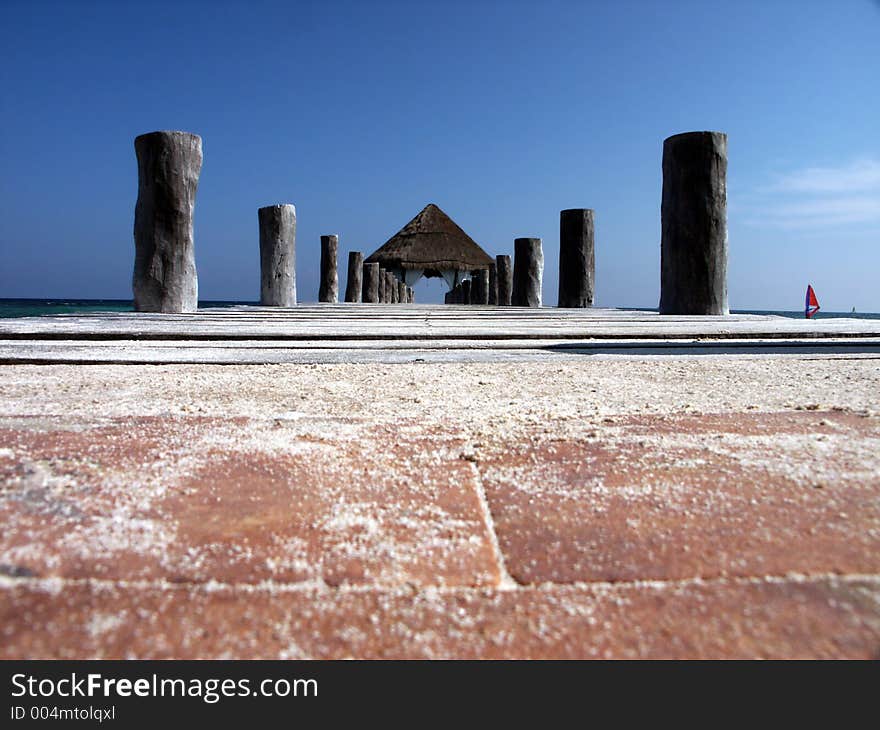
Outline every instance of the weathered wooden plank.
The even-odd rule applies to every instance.
[[[519,339],[550,338],[569,339],[636,338],[659,339],[752,337],[765,338],[866,337],[880,335],[880,320],[848,319],[801,320],[757,315],[703,316],[658,316],[652,312],[627,312],[612,310],[543,310],[441,306],[330,306],[294,310],[250,308],[201,310],[189,315],[163,315],[128,313],[47,316],[0,321],[0,339],[17,340],[52,339],[207,339],[230,340],[278,338],[291,340],[304,339],[341,340],[358,338],[392,340],[403,338],[428,339],[459,338]]]

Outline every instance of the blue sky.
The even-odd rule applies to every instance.
[[[180,129],[201,134],[205,155],[194,220],[201,299],[259,298],[258,207],[288,201],[298,207],[297,280],[300,299],[316,300],[320,234],[339,233],[341,271],[349,250],[373,251],[429,202],[436,202],[491,254],[510,253],[516,236],[540,236],[545,247],[545,303],[556,303],[559,210],[585,206],[596,210],[597,305],[654,307],[658,298],[662,139],[687,130],[720,130],[729,134],[730,303],[733,308],[799,309],[806,283],[812,281],[825,310],[880,311],[880,4],[871,0],[810,1],[434,2],[54,2],[0,1],[0,164],[0,297],[130,297],[137,173],[132,139],[147,130]],[[421,301],[439,297],[441,288],[421,285]]]

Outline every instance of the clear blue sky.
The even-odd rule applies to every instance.
[[[511,253],[515,236],[542,236],[545,250],[545,303],[557,302],[558,211],[572,207],[593,207],[597,217],[597,305],[654,307],[658,301],[662,139],[674,133],[708,128],[729,134],[730,303],[733,308],[799,309],[806,283],[813,282],[825,310],[880,311],[880,5],[875,0],[539,2],[210,2],[0,2],[0,164],[0,297],[129,297],[133,255],[132,225],[137,183],[133,138],[157,129],[189,130],[203,137],[204,161],[194,222],[201,299],[258,299],[259,290],[257,207],[292,201],[298,212],[297,273],[300,299],[316,300],[319,235],[339,233],[342,287],[348,250],[373,251],[428,203],[436,202],[491,254]],[[440,293],[438,286],[422,291],[422,302]]]

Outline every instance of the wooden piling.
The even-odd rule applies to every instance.
[[[379,290],[380,278],[380,267],[378,263],[364,263],[362,267],[363,274],[362,283],[362,302],[367,303],[378,303],[380,300]]]
[[[560,211],[559,287],[558,292],[558,306],[566,308],[585,308],[593,305],[594,297],[595,264],[594,253],[594,211],[590,209],[569,209]]]
[[[296,305],[295,244],[296,220],[295,207],[289,203],[264,207],[258,210],[259,237],[261,276],[260,303],[264,306],[292,307]]]
[[[472,272],[471,299],[471,304],[478,305],[488,305],[489,299],[489,269],[479,269]]]
[[[700,315],[729,315],[727,284],[727,263],[728,257],[726,180],[727,162],[727,134],[705,131],[680,134],[665,139],[663,150],[663,183],[661,213],[661,290],[659,310],[661,314]]]
[[[540,238],[516,238],[515,243],[512,301],[513,306],[532,307],[540,307],[542,303],[542,287],[543,261],[542,242]]]
[[[489,267],[488,304],[491,305],[498,305],[498,288],[497,263],[491,263]]]
[[[509,255],[498,255],[496,258],[498,290],[498,297],[497,304],[503,306],[510,306],[512,303],[512,283],[513,279],[512,272],[511,259]]]
[[[347,283],[345,295],[345,302],[358,303],[362,301],[362,291],[363,253],[354,251],[349,253],[348,262],[347,279]]]
[[[397,293],[396,278],[391,272],[386,270],[385,274],[386,288],[386,303],[391,304],[396,303],[397,299]]]
[[[138,191],[134,224],[135,258],[132,285],[135,311],[176,313],[195,311],[198,306],[198,286],[193,237],[193,214],[202,161],[202,141],[198,135],[177,131],[159,131],[138,136],[134,142],[138,166]]]
[[[338,280],[337,265],[338,235],[322,235],[321,240],[319,302],[334,303],[338,302]]]

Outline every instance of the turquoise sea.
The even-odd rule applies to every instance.
[[[101,299],[0,299],[0,318],[23,317],[51,314],[63,314],[97,312],[130,312],[134,310],[132,300]],[[200,301],[199,307],[217,307],[232,306],[240,304],[258,304],[258,302],[232,301]]]
[[[36,316],[47,314],[62,314],[92,312],[128,312],[133,310],[132,300],[96,299],[0,299],[0,318]],[[828,312],[820,310],[815,318],[841,318],[880,319],[880,313],[846,312]],[[732,313],[777,315],[794,318],[804,318],[803,311],[734,310]],[[244,304],[257,305],[256,301],[201,301],[199,307],[220,307]]]

